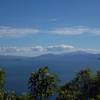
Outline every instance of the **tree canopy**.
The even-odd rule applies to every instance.
[[[56,100],[100,100],[100,73],[99,69],[96,73],[94,73],[89,69],[79,70],[81,71],[77,72],[74,78],[65,84],[63,85],[59,85],[57,76],[53,73],[50,72],[48,68],[49,67],[42,67],[38,69],[39,70],[34,71],[30,74],[28,82],[28,86],[29,92],[25,92],[19,95],[17,95],[15,91],[10,92],[8,93],[4,86],[5,82],[5,73],[4,71],[0,69],[0,100],[52,100],[48,98],[53,95],[56,97]]]
[[[32,73],[29,79],[29,88],[31,93],[34,97],[34,98],[38,99],[37,98],[41,100],[43,99],[43,100],[48,98],[48,97],[53,95],[55,92],[57,88],[57,79],[55,75],[49,72],[48,67],[44,67],[42,68],[41,68],[37,71]]]

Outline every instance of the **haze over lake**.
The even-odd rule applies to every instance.
[[[60,81],[60,84],[64,84],[67,81],[73,79],[76,73],[82,69],[89,68],[93,70],[95,73],[98,70],[100,70],[100,54],[92,54],[84,52],[73,52],[71,53],[62,54],[58,55],[50,54],[43,55],[36,57],[29,57],[11,56],[1,56],[0,59],[0,64],[5,71],[6,73],[6,88],[8,88],[8,90],[16,90],[17,93],[20,93],[24,91],[28,91],[28,79],[31,73],[31,72],[35,71],[39,68],[44,66],[48,66],[51,72],[57,74]]]

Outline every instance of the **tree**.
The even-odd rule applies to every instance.
[[[97,71],[96,76],[95,74],[94,85],[92,86],[92,90],[90,91],[94,91],[94,95],[96,99],[96,97],[99,98],[100,98],[100,71]]]
[[[5,77],[5,73],[1,68],[0,71],[0,90],[4,89],[4,84],[5,80],[4,75]]]
[[[57,98],[57,100],[89,100],[87,99],[91,98],[90,93],[90,88],[93,78],[92,73],[90,69],[84,69],[86,70],[82,70],[76,74],[76,77],[71,81],[67,83],[63,86],[62,86],[59,94]]]
[[[53,95],[56,91],[57,87],[57,77],[53,74],[49,73],[48,67],[42,67],[44,68],[39,68],[39,70],[35,72],[33,72],[29,78],[29,87],[31,94],[35,97],[33,98],[42,100],[43,98],[43,100],[48,99],[48,97]]]
[[[4,94],[4,88],[5,78],[4,80],[5,73],[1,68],[0,71],[0,100],[3,100]]]
[[[17,100],[36,100],[28,93],[23,93],[19,96],[18,97],[19,99]]]
[[[57,98],[57,100],[76,100],[76,98],[79,93],[79,92],[73,83],[73,81],[67,83],[63,86],[61,86],[61,88],[59,92],[59,94]]]
[[[90,92],[90,87],[91,89],[90,84],[92,83],[93,77],[92,73],[90,69],[84,69],[86,70],[81,70],[80,72],[76,74],[75,82],[74,83],[80,91],[81,95],[81,98],[88,100],[86,99],[90,98],[90,94],[89,96]]]
[[[17,100],[17,96],[15,91],[12,91],[12,92],[8,94],[7,99],[10,100]]]

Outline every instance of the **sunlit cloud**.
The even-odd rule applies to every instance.
[[[64,51],[62,52],[74,49],[74,47],[75,46],[62,44],[60,45],[49,46],[45,49],[47,49],[47,51],[51,52],[54,51],[52,52],[56,51],[54,52],[60,51],[60,52]]]
[[[27,55],[32,56],[36,55],[35,56],[48,53],[58,53],[65,52],[66,50],[66,52],[70,51],[74,49],[74,47],[70,45],[66,45],[62,44],[60,45],[54,45],[45,47],[41,46],[37,46],[27,47],[19,47],[21,48],[17,47],[0,47],[0,56],[1,54],[6,55],[23,55],[21,56],[26,55],[27,57]]]
[[[100,53],[100,50],[93,49],[89,48],[91,49],[87,48],[77,48],[71,45],[63,44],[58,44],[60,45],[56,45],[46,46],[47,47],[36,45],[38,46],[26,47],[0,47],[0,55],[10,55],[25,56],[37,56],[50,53],[55,54],[66,53],[78,51],[83,51],[91,53]]]

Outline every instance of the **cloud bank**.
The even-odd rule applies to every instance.
[[[21,36],[32,34],[35,34],[39,32],[39,30],[38,29],[30,28],[15,28],[7,26],[0,26],[0,37],[6,37],[4,36],[8,37],[12,37]]]
[[[85,26],[80,26],[66,27],[62,27],[50,29],[51,30],[46,29],[44,30],[32,28],[16,28],[8,26],[0,26],[0,37],[6,37],[4,36],[9,37],[16,37],[17,36],[18,37],[28,35],[41,34],[39,33],[45,34],[52,35],[50,34],[63,35],[80,35],[85,34],[88,35],[86,34],[93,35],[100,35],[100,28],[93,28]]]
[[[74,26],[72,27],[67,27],[57,28],[51,31],[51,33],[61,35],[80,35],[85,34],[88,35],[86,34],[93,35],[100,35],[100,28],[93,28],[85,26]]]
[[[73,27],[69,27],[57,28],[51,31],[51,33],[55,34],[64,35],[80,35],[85,33],[89,33],[90,32],[90,28],[83,26],[75,26]]]
[[[84,51],[92,53],[96,53],[100,52],[99,50],[91,49],[90,49],[86,48],[88,49],[78,48],[73,47],[75,46],[62,44],[60,45],[54,45],[45,47],[41,46],[26,47],[20,47],[22,48],[18,47],[0,47],[0,55],[10,55],[25,56],[38,56],[44,54],[50,53],[55,54],[65,53],[77,51]]]

